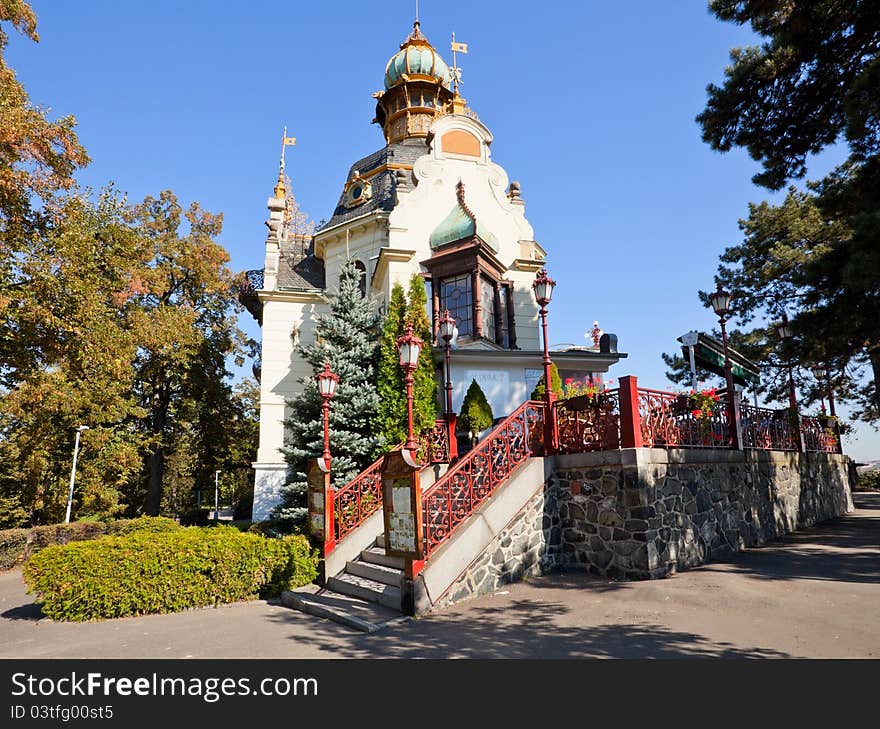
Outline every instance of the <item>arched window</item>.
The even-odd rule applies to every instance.
[[[366,297],[367,285],[367,272],[366,265],[362,261],[358,260],[354,262],[356,269],[360,272],[359,285],[360,292],[362,297]]]

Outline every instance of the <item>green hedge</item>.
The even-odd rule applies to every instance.
[[[302,535],[270,540],[258,535],[242,533],[231,527],[192,528],[166,532],[139,532],[46,548],[30,558],[24,566],[23,575],[30,593],[37,595],[45,615],[57,620],[79,621],[175,611],[276,595],[283,590],[309,583],[317,576],[317,554]]]
[[[29,528],[0,530],[0,570],[10,569],[24,562],[32,555],[49,546],[94,539],[110,534],[126,534],[139,531],[145,531],[153,533],[177,530],[182,528],[174,520],[162,517],[141,517],[136,519],[108,522],[79,522],[41,526]]]

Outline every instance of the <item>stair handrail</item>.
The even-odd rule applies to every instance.
[[[343,486],[334,492],[334,524],[335,536],[334,543],[337,543],[382,507],[381,470],[385,455],[384,454]],[[448,462],[449,455],[448,431],[444,420],[436,420],[433,428],[422,432],[418,438],[420,459],[424,465]],[[401,442],[395,449],[403,447]]]
[[[516,468],[537,452],[543,452],[543,424],[545,402],[529,400],[522,404],[510,415],[503,420],[474,448],[465,455],[446,473],[423,492],[421,505],[424,527],[424,555],[426,559],[434,551],[511,475]]]

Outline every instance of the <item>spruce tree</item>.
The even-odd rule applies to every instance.
[[[460,423],[461,428],[468,433],[472,444],[476,442],[478,434],[492,426],[494,416],[490,405],[484,393],[476,380],[472,379],[462,404]]]
[[[405,389],[396,342],[398,337],[403,333],[403,322],[406,316],[407,307],[405,293],[401,284],[395,283],[392,290],[387,312],[383,326],[382,337],[379,347],[378,382],[379,403],[375,423],[375,435],[381,439],[375,455],[386,452],[392,447],[405,440],[407,412]]]
[[[340,488],[370,463],[379,441],[374,434],[374,422],[379,402],[376,380],[378,347],[378,315],[372,300],[361,296],[359,288],[361,273],[350,259],[341,268],[338,292],[330,297],[330,312],[318,317],[315,342],[298,347],[298,353],[318,372],[326,361],[340,378],[332,400],[329,423],[333,486]],[[290,401],[291,415],[285,422],[290,441],[285,449],[285,457],[291,469],[291,481],[282,489],[282,501],[275,511],[275,517],[301,524],[306,516],[306,473],[311,459],[321,455],[323,448],[323,430],[320,395],[313,375],[302,379],[303,391]]]
[[[415,273],[410,280],[406,313],[404,325],[412,324],[414,334],[422,339],[424,343],[419,358],[418,367],[414,374],[413,397],[413,412],[414,430],[416,434],[433,428],[437,415],[437,382],[431,342],[433,338],[432,327],[427,315],[427,300],[424,279]]]

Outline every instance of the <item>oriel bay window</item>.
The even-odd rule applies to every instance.
[[[459,337],[467,339],[482,339],[506,349],[516,349],[514,330],[512,296],[512,283],[492,276],[483,271],[459,273],[426,280],[426,287],[433,302],[432,319],[436,324],[442,312],[447,309],[456,322]]]

